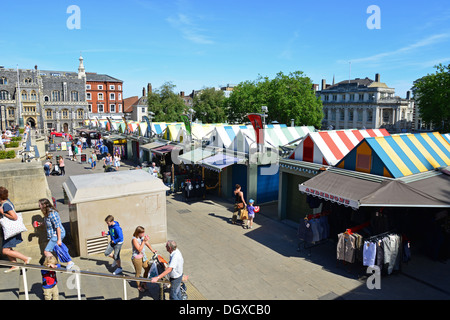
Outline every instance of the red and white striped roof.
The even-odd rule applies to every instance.
[[[304,161],[328,165],[334,165],[339,161],[357,145],[362,140],[367,137],[390,136],[386,129],[366,129],[364,130],[344,130],[322,131],[309,133],[296,148],[289,158]]]

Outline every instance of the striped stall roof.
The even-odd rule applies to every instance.
[[[385,136],[390,136],[386,129],[367,129],[365,130],[344,130],[322,131],[309,133],[300,143],[289,158],[297,160],[322,164],[327,165],[334,165],[340,161],[346,155],[359,143],[365,138]]]
[[[432,170],[439,167],[445,167],[450,165],[450,145],[439,132],[432,133],[408,134],[403,134],[381,137],[366,138],[336,165],[337,167],[389,177],[398,178]]]
[[[445,140],[450,144],[450,133],[446,133],[448,134],[444,134],[442,135]]]

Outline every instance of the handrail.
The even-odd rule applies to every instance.
[[[135,276],[117,275],[81,270],[73,267],[69,270],[62,268],[51,268],[39,265],[27,264],[20,263],[2,260],[0,260],[0,265],[15,267],[14,266],[22,268],[23,273],[23,279],[25,296],[26,300],[29,300],[28,293],[28,288],[26,276],[26,269],[30,269],[45,270],[64,273],[68,273],[75,274],[77,278],[77,282],[78,300],[81,300],[79,275],[81,275],[98,277],[103,278],[110,278],[118,280],[122,280],[124,283],[124,300],[127,300],[126,287],[126,281],[151,282],[151,278],[133,277]],[[160,297],[163,298],[163,285],[171,282],[165,279],[161,279],[155,283],[160,284]]]

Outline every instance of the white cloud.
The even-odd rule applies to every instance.
[[[416,49],[433,45],[446,39],[450,37],[450,33],[444,33],[440,34],[433,35],[407,46],[398,49],[393,51],[385,52],[370,56],[366,57],[358,58],[349,60],[353,63],[375,63],[380,62],[384,59],[394,57],[403,54],[408,53]],[[350,61],[339,60],[338,63],[347,63]]]
[[[210,39],[210,37],[204,34],[204,30],[200,28],[194,23],[190,17],[185,14],[179,13],[175,15],[168,18],[167,19],[171,26],[180,31],[185,39],[198,44],[214,44],[214,41]]]

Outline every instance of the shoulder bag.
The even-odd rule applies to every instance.
[[[7,218],[9,217],[4,216],[0,219],[0,223],[2,227],[5,240],[10,238],[18,234],[27,230],[23,222],[22,214],[17,212],[16,211],[17,219],[18,220],[14,220]],[[9,202],[11,204],[11,208],[13,205]]]

